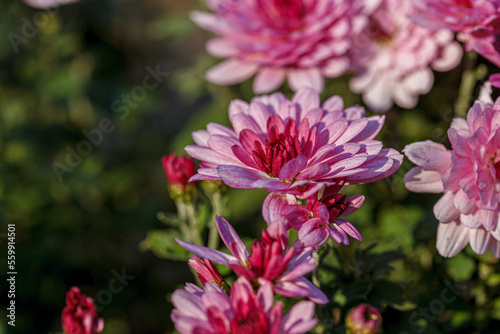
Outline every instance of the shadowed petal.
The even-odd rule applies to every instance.
[[[221,264],[227,265],[230,263],[238,261],[235,257],[216,250],[210,249],[210,248],[193,244],[182,241],[176,238],[176,242],[189,251],[194,254],[202,258],[206,258],[214,262]]]
[[[463,225],[456,222],[451,222],[447,224],[439,224],[437,235],[437,242],[436,246],[439,253],[444,257],[452,257],[456,255],[468,244],[469,240],[469,229]]]
[[[225,218],[219,216],[215,216],[216,223],[219,234],[222,240],[226,246],[233,254],[238,260],[242,264],[246,264],[249,253],[242,241],[234,229]]]
[[[227,185],[234,188],[241,189],[251,189],[254,182],[259,180],[268,178],[267,174],[259,170],[246,168],[235,166],[222,165],[222,166],[217,167],[218,174]]]

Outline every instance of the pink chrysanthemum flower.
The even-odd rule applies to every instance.
[[[500,67],[500,0],[423,0],[416,2],[417,9],[416,13],[411,16],[413,20],[424,27],[435,28],[446,27],[458,33],[458,39],[464,43],[467,51],[474,50],[493,63]]]
[[[231,225],[224,218],[216,216],[216,222],[219,233],[224,243],[233,255],[229,255],[225,253],[205,247],[192,244],[175,239],[179,244],[191,252],[217,263],[228,265],[238,275],[247,279],[256,285],[270,283],[276,293],[288,298],[308,297],[311,301],[321,304],[326,304],[328,299],[323,292],[303,276],[316,268],[315,262],[311,255],[312,250],[295,245],[288,247],[288,236],[286,226],[280,222],[271,223],[267,230],[263,230],[261,242],[255,240],[249,252]]]
[[[488,83],[483,89],[480,98],[468,112],[467,119],[455,118],[452,122],[448,134],[452,149],[448,151],[443,145],[430,141],[409,144],[404,151],[408,158],[418,166],[411,169],[405,176],[405,184],[410,191],[439,193],[444,192],[444,194],[434,207],[434,214],[440,222],[437,235],[437,249],[442,256],[449,257],[456,256],[469,242],[474,252],[484,254],[490,248],[495,257],[500,258],[500,226],[499,222],[500,204],[500,99],[493,103],[491,96],[491,87]]]
[[[35,8],[43,9],[52,8],[59,7],[57,6],[68,4],[79,1],[80,0],[20,0],[23,2]]]
[[[314,303],[307,301],[302,301],[294,305],[287,314],[283,315],[283,305],[281,301],[275,303],[272,289],[269,284],[262,285],[255,293],[250,283],[244,277],[240,277],[235,282],[228,297],[219,287],[212,283],[207,283],[204,290],[188,282],[185,289],[176,290],[172,295],[172,302],[174,306],[171,317],[177,330],[182,334],[289,334],[299,334],[308,332],[318,323],[314,316]]]
[[[323,77],[333,78],[343,74],[349,65],[346,53],[351,46],[354,37],[363,27],[374,1],[352,0],[250,0],[243,1],[230,0],[207,0],[207,4],[215,13],[194,12],[191,18],[201,27],[219,36],[207,42],[207,51],[214,56],[227,59],[207,72],[206,76],[208,81],[222,85],[230,85],[244,81],[257,73],[253,86],[254,92],[258,94],[272,91],[278,88],[287,78],[289,86],[294,90],[304,87],[311,87],[319,91],[323,90]]]
[[[81,294],[79,287],[72,287],[66,294],[66,307],[63,309],[61,318],[63,331],[66,334],[96,334],[101,333],[104,327],[104,321],[102,318],[98,318],[97,310],[92,299],[85,295]]]
[[[370,17],[369,22],[364,31],[357,37],[351,52],[352,70],[355,75],[350,82],[350,88],[354,92],[363,94],[363,100],[372,110],[381,112],[386,111],[395,103],[404,108],[413,108],[417,104],[419,95],[428,93],[432,87],[434,79],[432,69],[439,71],[447,71],[453,68],[460,62],[463,52],[459,44],[454,41],[453,33],[447,29],[432,30],[416,25],[406,16],[412,12],[415,1],[409,0],[383,0],[381,4]]]
[[[357,210],[364,202],[364,196],[360,195],[348,196],[338,193],[343,184],[338,185],[327,187],[323,190],[319,198],[317,194],[307,199],[307,205],[291,204],[283,204],[284,199],[282,195],[271,193],[266,199],[263,206],[270,206],[269,211],[277,211],[289,225],[298,231],[298,239],[303,243],[305,247],[318,247],[324,243],[330,237],[335,241],[339,243],[349,244],[348,235],[358,240],[362,241],[361,235],[353,225],[342,217],[350,214]]]
[[[261,188],[276,192],[292,194],[305,199],[315,193],[326,184],[336,184],[341,179],[345,179],[345,184],[358,184],[371,182],[385,178],[395,172],[400,166],[403,156],[394,149],[384,149],[380,141],[373,140],[380,130],[384,121],[384,116],[364,117],[365,113],[362,107],[354,106],[344,110],[343,100],[338,96],[333,96],[321,105],[319,94],[311,89],[303,89],[298,91],[290,101],[281,93],[257,97],[248,104],[240,100],[233,100],[229,107],[229,116],[234,130],[218,124],[209,123],[206,130],[194,131],[193,138],[197,145],[186,146],[186,151],[193,157],[202,161],[197,174],[190,180],[221,180],[230,187],[242,189]]]

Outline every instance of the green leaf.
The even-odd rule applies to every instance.
[[[187,260],[189,257],[189,252],[186,250],[175,241],[175,238],[180,238],[181,236],[179,232],[174,230],[149,230],[146,237],[140,244],[139,247],[142,251],[151,250],[157,256],[161,258],[167,259],[178,260]]]
[[[469,280],[472,276],[476,270],[476,265],[475,261],[466,255],[462,252],[452,258],[445,260],[445,264],[448,272],[452,278],[456,281],[462,281]]]

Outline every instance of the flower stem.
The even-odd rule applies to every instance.
[[[212,193],[212,196],[210,196],[210,200],[212,205],[214,217],[208,224],[209,230],[208,246],[209,248],[217,250],[219,246],[219,236],[218,231],[216,226],[215,217],[216,215],[220,216],[222,213],[222,206],[221,193],[217,191]]]
[[[467,114],[467,110],[471,107],[472,102],[472,98],[476,82],[484,77],[487,73],[487,68],[482,64],[476,67],[477,55],[475,52],[469,52],[465,54],[465,62],[464,66],[465,68],[463,72],[459,89],[459,95],[455,104],[455,116],[465,118]]]

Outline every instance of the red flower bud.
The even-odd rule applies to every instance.
[[[91,298],[80,293],[80,289],[77,287],[73,287],[66,293],[66,306],[62,312],[62,327],[65,334],[94,334],[101,333],[104,327],[104,321],[102,318],[98,318],[97,310]]]
[[[196,170],[195,163],[193,159],[182,155],[177,155],[173,153],[162,157],[162,162],[164,170],[168,180],[171,185],[181,185],[186,188],[188,181],[192,176],[196,174]]]

